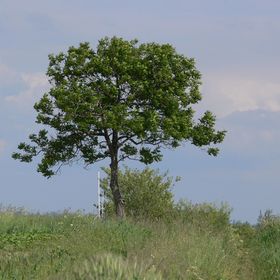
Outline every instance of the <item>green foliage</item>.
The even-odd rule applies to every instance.
[[[214,232],[213,230],[204,226],[206,222],[201,225],[188,223],[175,222],[166,227],[161,224],[154,224],[157,234],[155,244],[144,249],[146,259],[150,254],[152,257],[153,265],[159,269],[165,279],[194,279],[192,280],[203,279],[254,279],[253,269],[246,253],[243,249],[239,238],[235,235],[230,226]]]
[[[143,218],[152,220],[159,219],[171,219],[173,214],[173,195],[171,191],[171,188],[173,184],[173,179],[167,176],[167,173],[161,174],[157,171],[147,168],[141,171],[137,169],[130,169],[126,166],[123,171],[118,172],[120,189],[123,195],[125,201],[126,213],[128,216],[136,218]],[[101,187],[104,191],[106,200],[105,207],[105,216],[112,216],[114,212],[113,196],[109,187],[110,175],[110,169],[103,168],[107,176],[101,181]]]
[[[139,264],[135,263],[132,265],[127,261],[120,257],[111,254],[107,254],[89,258],[76,264],[75,264],[73,268],[69,270],[62,273],[56,277],[50,279],[69,279],[67,280],[76,279],[83,279],[94,280],[98,279],[109,280],[128,280],[132,279],[139,280],[159,280],[163,279],[159,272],[157,272],[152,268],[147,267],[147,268],[139,266]]]
[[[260,215],[258,225],[257,223],[255,237],[252,243],[253,259],[255,263],[257,274],[258,275],[257,279],[264,280],[276,280],[280,279],[280,216],[275,215],[271,214],[273,213],[269,210],[264,213],[264,215]]]
[[[254,239],[256,236],[256,228],[247,222],[244,223],[240,222],[235,222],[233,225],[233,227],[235,231],[240,237],[244,242],[244,246],[248,248],[250,248]]]
[[[207,110],[199,120],[195,122],[193,106],[201,100],[201,95],[199,89],[201,76],[195,65],[194,59],[178,54],[172,45],[155,43],[139,44],[137,40],[128,41],[115,37],[111,38],[105,37],[99,41],[96,50],[92,49],[88,43],[82,43],[77,47],[70,47],[67,52],[49,56],[49,65],[47,73],[51,86],[49,92],[45,93],[39,102],[34,105],[37,115],[36,122],[46,128],[41,130],[36,134],[29,135],[30,144],[26,143],[19,143],[18,148],[21,152],[13,153],[12,157],[23,162],[31,162],[33,158],[39,155],[41,160],[36,170],[48,178],[57,173],[63,165],[70,164],[76,161],[82,161],[86,166],[107,158],[111,160],[110,187],[114,197],[115,211],[120,218],[125,216],[122,194],[120,190],[117,176],[119,163],[126,159],[132,159],[148,164],[162,160],[161,148],[176,148],[183,142],[188,142],[198,147],[207,149],[209,155],[217,156],[218,152],[216,145],[224,141],[225,131],[215,131],[215,116]]]
[[[46,129],[40,130],[39,134],[31,134],[29,138],[32,144],[22,143],[17,147],[23,152],[13,154],[13,158],[29,163],[36,156],[41,155],[41,161],[38,166],[38,171],[48,177],[54,175],[62,165],[71,163],[76,160],[82,160],[86,166],[109,157],[116,162],[128,159],[135,159],[147,164],[161,160],[161,148],[166,147],[176,148],[185,141],[199,147],[205,147],[210,155],[216,156],[218,152],[216,145],[224,141],[225,131],[215,131],[215,116],[208,110],[196,123],[192,106],[202,100],[199,88],[201,83],[199,71],[195,68],[195,60],[180,54],[169,44],[158,44],[154,43],[138,44],[137,40],[127,41],[118,37],[106,38],[100,40],[96,50],[92,49],[88,43],[82,43],[77,47],[70,47],[67,52],[49,56],[49,65],[47,74],[51,84],[51,88],[34,107],[37,112],[37,123],[44,125]]]
[[[219,207],[214,204],[208,203],[197,204],[193,204],[185,200],[180,200],[175,207],[176,213],[176,217],[184,222],[192,224],[204,225],[202,226],[206,228],[210,227],[217,230],[227,229],[230,224],[230,220],[231,208],[227,204],[223,204]]]
[[[30,232],[18,233],[12,233],[0,234],[0,249],[7,248],[7,246],[19,248],[25,248],[29,246],[35,241],[40,241],[53,238],[52,237],[52,235],[43,232],[29,231]]]
[[[89,215],[65,212],[60,214],[36,215],[5,213],[1,212],[0,217],[2,222],[0,226],[0,232],[11,235],[15,234],[25,236],[35,228],[47,231],[50,238],[35,240],[23,247],[6,244],[0,249],[0,279],[34,279],[38,280],[45,279],[142,279],[217,279],[238,280],[256,279],[253,270],[252,264],[237,235],[230,226],[214,232],[209,228],[204,228],[206,223],[197,223],[174,221],[170,223],[139,221],[135,221],[128,219],[123,221],[115,220],[99,220]],[[6,232],[13,227],[13,233]]]

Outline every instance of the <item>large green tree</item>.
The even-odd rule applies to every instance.
[[[117,215],[121,217],[125,216],[123,197],[118,184],[118,173],[119,163],[126,159],[138,160],[146,164],[161,160],[162,156],[161,152],[162,148],[175,148],[185,141],[202,148],[206,148],[209,154],[216,156],[218,152],[217,144],[223,142],[225,131],[215,131],[215,116],[207,110],[198,121],[194,121],[194,111],[191,106],[201,100],[200,90],[201,76],[195,65],[194,59],[178,54],[171,45],[151,43],[139,44],[137,40],[129,41],[116,37],[100,39],[96,50],[92,49],[88,43],[83,43],[76,47],[70,47],[67,52],[49,56],[49,65],[47,73],[51,86],[49,90],[34,107],[38,114],[36,122],[47,127],[29,136],[31,143],[20,143],[18,147],[21,152],[13,154],[13,158],[26,162],[32,161],[33,157],[41,155],[37,170],[47,177],[54,175],[62,165],[68,164],[76,160],[82,160],[86,166],[106,158],[110,158],[110,186],[113,196]]]

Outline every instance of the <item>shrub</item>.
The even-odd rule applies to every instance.
[[[176,216],[186,222],[193,224],[199,225],[206,228],[210,226],[218,230],[228,227],[230,223],[230,219],[231,209],[227,204],[221,204],[220,207],[214,204],[209,203],[193,204],[191,202],[184,200],[180,200],[175,207],[176,212]]]
[[[168,218],[173,211],[174,204],[173,199],[173,195],[170,188],[173,186],[173,178],[167,176],[167,173],[159,174],[158,170],[154,170],[147,168],[141,171],[137,169],[130,169],[125,167],[124,171],[119,171],[119,180],[120,188],[124,197],[125,203],[126,215],[128,216],[153,220],[157,219]],[[109,179],[110,171],[107,169],[103,169],[108,176],[102,180],[101,187],[104,191],[106,200],[105,207],[105,216],[111,216],[114,212],[114,207],[112,194],[109,185]]]
[[[274,215],[273,216],[272,211],[268,210],[263,215],[261,214],[259,218],[258,223],[256,227],[256,235],[254,241],[252,245],[253,257],[258,277],[257,279],[264,280],[280,280],[280,216]]]
[[[256,230],[254,226],[247,222],[239,222],[241,221],[233,223],[233,227],[235,231],[235,232],[244,242],[244,246],[246,247],[250,247],[251,245],[251,241],[252,243],[254,239],[256,234]]]

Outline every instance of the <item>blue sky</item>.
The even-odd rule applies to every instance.
[[[118,36],[128,39],[138,38],[142,42],[170,43],[181,53],[196,59],[197,65],[202,74],[202,87],[203,101],[195,107],[198,112],[208,109],[212,110],[218,117],[217,127],[228,130],[228,134],[221,148],[221,154],[216,158],[209,157],[205,152],[186,145],[175,151],[165,151],[163,161],[151,167],[164,171],[168,169],[171,175],[183,177],[181,181],[174,186],[175,199],[185,198],[195,202],[228,202],[233,208],[232,219],[255,222],[260,210],[271,209],[276,213],[280,213],[280,177],[279,173],[280,161],[280,91],[279,72],[280,58],[279,54],[280,44],[280,2],[276,0],[259,1],[255,0],[243,0],[229,1],[225,0],[167,1],[156,0],[152,1],[109,1],[65,1],[36,1],[30,0],[22,1],[0,0],[0,7],[0,161],[1,179],[0,183],[1,203],[5,205],[23,206],[30,210],[51,211],[61,210],[66,208],[92,210],[96,199],[96,173],[105,162],[85,170],[80,166],[65,167],[60,174],[48,180],[36,172],[36,162],[28,165],[13,161],[10,156],[19,142],[27,139],[28,134],[36,130],[33,104],[49,87],[45,75],[48,64],[48,54],[66,50],[70,45],[77,45],[83,41],[88,41],[95,47],[99,39],[105,36]],[[131,167],[135,163],[125,162]]]

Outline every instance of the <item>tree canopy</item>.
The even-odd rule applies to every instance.
[[[178,53],[170,44],[147,43],[139,44],[137,40],[127,41],[118,37],[100,39],[96,50],[92,49],[89,43],[82,43],[77,47],[70,47],[67,52],[49,56],[49,65],[47,73],[51,86],[49,90],[34,107],[38,114],[36,122],[47,127],[29,136],[31,143],[20,143],[18,147],[22,152],[13,154],[13,158],[29,163],[36,156],[41,155],[37,170],[47,177],[54,175],[62,165],[71,163],[76,160],[82,160],[86,166],[107,158],[111,159],[111,181],[110,185],[114,198],[117,213],[120,217],[124,215],[124,203],[118,185],[118,163],[126,159],[135,159],[147,164],[162,160],[162,148],[177,148],[182,142],[187,142],[201,148],[206,148],[209,154],[215,156],[219,153],[216,144],[223,142],[225,131],[215,131],[215,116],[207,110],[199,120],[195,122],[192,105],[198,103],[202,97],[200,93],[201,73],[196,69],[194,60]]]

